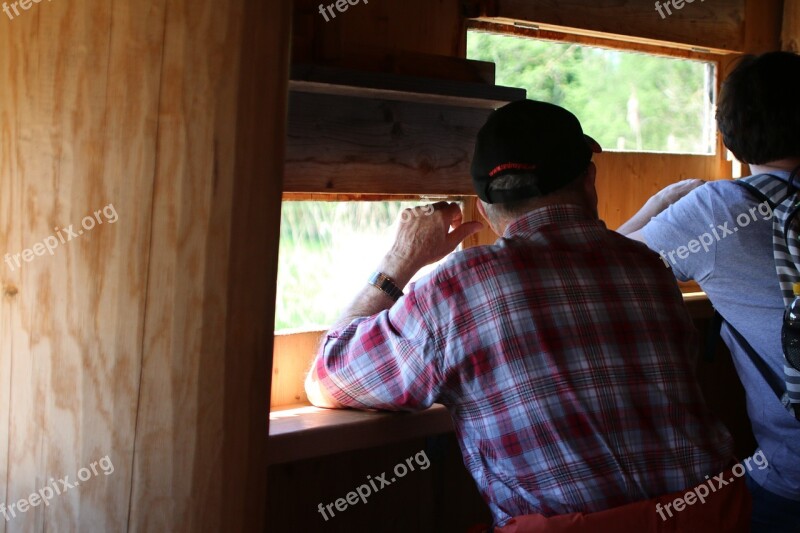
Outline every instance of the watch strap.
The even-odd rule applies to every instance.
[[[403,296],[403,292],[390,277],[383,273],[376,271],[369,278],[368,283],[379,289],[390,297],[396,302]]]

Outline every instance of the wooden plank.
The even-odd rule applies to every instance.
[[[353,193],[466,195],[472,193],[469,172],[476,135],[490,113],[489,109],[474,109],[351,97],[293,92],[291,96],[285,186],[285,192],[349,194]]]
[[[782,50],[800,53],[800,1],[796,0],[785,0],[784,5],[784,11],[782,33]]]
[[[6,263],[0,267],[0,409],[0,498],[7,506],[66,476],[74,483],[79,471],[107,455],[114,473],[95,475],[49,502],[0,521],[0,531],[125,531],[128,519],[144,308],[143,293],[147,264],[156,133],[164,2],[156,0],[143,9],[130,0],[83,3],[35,3],[11,21],[2,15],[0,38],[0,154],[0,254],[21,252],[73,223],[77,233],[84,217],[112,204],[105,222],[64,243],[50,253],[12,270]]]
[[[465,199],[463,212],[465,221],[478,221],[484,223],[484,229],[477,233],[472,235],[465,240],[463,244],[463,248],[469,248],[477,246],[494,244],[499,237],[489,226],[488,221],[478,212],[477,204],[479,200],[476,195]]]
[[[309,136],[301,140],[296,123],[290,126],[290,138],[286,184],[287,192],[349,194],[353,191],[372,195],[401,194],[413,195],[474,196],[469,170],[472,154],[468,150],[470,136],[462,128],[456,133],[462,137],[456,141],[462,147],[448,146],[448,137],[441,131],[436,136],[435,125],[421,134],[421,142],[412,141],[406,134],[397,143],[391,144],[391,135],[376,128],[374,134],[350,133],[347,119],[349,111],[344,111],[339,122],[318,130],[319,138]],[[616,228],[633,215],[649,197],[671,183],[692,177],[710,180],[722,178],[716,156],[681,155],[671,154],[606,152],[596,156],[601,216],[611,228]],[[362,116],[353,117],[353,122],[375,120],[376,111],[361,105]],[[301,155],[300,144],[306,145],[305,157]],[[472,129],[481,127],[473,121]],[[308,124],[308,132],[315,128]]]
[[[571,29],[588,36],[596,36],[598,32],[647,43],[673,43],[719,51],[743,51],[745,46],[744,31],[745,0],[721,0],[706,3],[698,2],[684,4],[682,9],[671,9],[672,15],[668,15],[665,9],[663,18],[656,10],[653,2],[643,2],[631,0],[544,0],[533,2],[526,0],[486,0],[482,13],[490,20],[511,22],[518,21],[539,24],[542,29]]]
[[[642,52],[646,54],[709,62],[717,62],[720,58],[720,53],[704,52],[694,47],[688,46],[682,47],[671,45],[616,39],[600,35],[586,35],[532,26],[521,26],[510,23],[503,23],[491,22],[486,19],[473,20],[468,23],[469,30],[503,34],[549,41],[574,43],[585,46],[621,50]]]
[[[444,405],[434,404],[429,410],[413,413],[395,413],[353,410],[333,410],[302,406],[272,412],[270,416],[269,459],[270,464],[278,464],[349,451],[358,450],[406,441],[410,439],[453,432],[452,420]]]
[[[280,0],[268,3],[261,0],[244,0],[244,25],[238,51],[241,61],[237,92],[236,141],[230,140],[236,163],[229,178],[234,182],[232,210],[224,213],[232,216],[227,278],[228,304],[225,316],[226,340],[224,354],[224,441],[221,458],[223,473],[221,488],[223,492],[219,530],[248,532],[266,531],[267,457],[270,395],[281,211],[289,84],[292,0]],[[215,258],[225,250],[220,246],[213,251]]]
[[[694,178],[710,180],[720,179],[716,156],[679,155],[667,154],[606,152],[595,157],[598,170],[597,185],[599,200],[598,212],[610,229],[615,229],[636,213],[647,199],[668,185],[685,179]]]
[[[464,463],[458,443],[454,433],[431,438],[416,438],[395,444],[271,466],[268,505],[270,532],[296,531],[301,532],[345,532],[462,533],[476,530],[475,524],[492,524],[491,515]],[[423,470],[418,467],[389,487],[369,496],[367,500],[340,512],[333,507],[325,516],[318,512],[319,503],[331,505],[340,497],[386,472],[390,482],[396,465],[411,457],[427,457],[431,463]],[[315,484],[308,480],[321,480]],[[424,450],[425,456],[418,456]]]
[[[494,84],[495,74],[495,63],[465,59],[460,57],[444,56],[403,51],[387,51],[380,48],[368,48],[359,50],[340,58],[319,59],[315,61],[314,65],[367,72],[378,72],[426,78],[444,79],[463,82]],[[303,63],[294,63],[298,65]]]
[[[280,409],[286,406],[301,403],[308,403],[304,388],[304,381],[325,331],[309,331],[307,332],[281,333],[275,335],[273,355],[271,402],[271,410]]]
[[[782,21],[784,13],[784,0],[746,0],[744,32],[744,46],[742,51],[749,54],[760,54],[781,49],[781,37]],[[797,0],[788,0],[789,3]]]
[[[230,0],[224,4],[183,0],[168,4],[158,144],[159,160],[156,168],[152,237],[142,377],[136,446],[135,473],[129,529],[151,531],[263,531],[265,514],[267,423],[276,277],[281,184],[285,136],[291,2],[287,0],[266,4],[257,0]]]
[[[385,0],[366,3],[362,2],[348,8],[346,12],[327,22],[319,12],[320,1],[312,0],[296,0],[293,61],[297,63],[308,62],[318,63],[332,60],[347,61],[364,50],[380,50],[384,52],[402,51],[464,58],[466,42],[461,0]]]
[[[307,65],[293,66],[290,89],[295,92],[351,96],[365,98],[415,102],[494,109],[507,102],[525,98],[527,92],[523,89],[498,86],[484,83],[456,81],[444,79],[426,78],[388,73],[377,74],[346,69]]]

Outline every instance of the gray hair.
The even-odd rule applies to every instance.
[[[533,173],[511,173],[500,177],[492,181],[488,188],[489,193],[527,187],[531,186],[538,187],[539,179]],[[517,201],[498,204],[485,204],[487,214],[492,218],[496,218],[515,219],[529,211],[532,201],[536,201],[538,197],[526,198]]]
[[[572,201],[577,200],[583,196],[581,181],[581,176],[585,176],[587,172],[583,172],[568,184],[546,195],[526,198],[510,202],[490,204],[483,201],[487,216],[491,222],[499,226],[504,222],[512,221],[541,206],[543,202],[552,201],[557,198],[568,203]],[[488,188],[489,192],[521,188],[522,187],[539,186],[539,179],[535,174],[528,172],[512,173],[502,176],[491,182]]]

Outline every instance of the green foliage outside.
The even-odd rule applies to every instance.
[[[323,329],[333,323],[346,305],[364,285],[367,278],[390,247],[400,212],[404,209],[419,204],[407,202],[283,202],[275,330],[318,327]]]
[[[496,63],[496,84],[527,89],[528,98],[557,104],[573,112],[580,120],[586,133],[593,137],[607,150],[648,151],[686,153],[711,153],[715,132],[711,113],[714,83],[713,65],[700,62],[581,46],[569,43],[558,43],[480,32],[468,32],[468,58]]]

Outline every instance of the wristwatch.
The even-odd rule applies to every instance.
[[[374,286],[392,298],[396,303],[404,293],[389,276],[381,272],[375,271],[368,280],[368,283]]]

